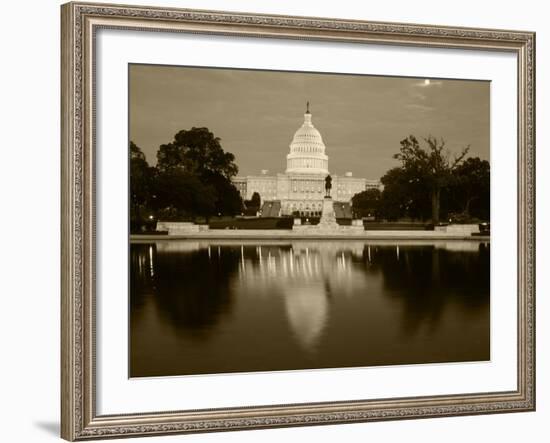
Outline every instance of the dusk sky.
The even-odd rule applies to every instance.
[[[399,142],[412,133],[419,138],[431,135],[444,138],[451,154],[470,144],[470,155],[489,160],[490,133],[489,112],[490,83],[486,81],[467,81],[357,75],[298,73],[208,68],[173,67],[149,65],[130,65],[130,138],[145,152],[149,164],[156,165],[156,153],[160,144],[171,142],[177,131],[194,127],[207,127],[220,139],[223,149],[235,155],[240,175],[259,174],[261,169],[268,169],[270,174],[284,172],[289,145],[295,132],[302,124],[307,101],[309,101],[313,124],[320,132],[326,147],[331,175],[352,171],[354,176],[377,180],[390,168],[399,164],[391,156],[399,151]]]

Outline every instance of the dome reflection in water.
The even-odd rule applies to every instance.
[[[130,258],[130,373],[132,377],[262,371],[489,360],[490,247],[488,243],[472,241],[432,242],[294,241],[253,242],[241,241],[171,241],[132,244]]]

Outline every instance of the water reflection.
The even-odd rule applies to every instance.
[[[352,265],[353,260],[360,260],[362,253],[362,245],[351,244],[295,242],[288,245],[269,245],[257,246],[251,250],[241,245],[241,266],[239,276],[240,290],[245,291],[252,289],[259,294],[265,294],[270,297],[277,296],[283,298],[288,322],[297,341],[306,351],[315,351],[318,340],[329,321],[329,303],[331,295],[334,291],[342,296],[351,296],[366,286],[366,275]]]
[[[224,248],[223,257],[220,250],[214,259],[208,256],[207,252],[195,244],[185,244],[173,249],[168,242],[160,244],[132,246],[132,264],[135,260],[139,263],[136,275],[132,272],[132,288],[140,288],[144,290],[133,292],[131,299],[136,307],[133,312],[139,312],[137,308],[147,301],[147,296],[154,296],[160,320],[172,324],[176,333],[190,334],[197,338],[203,338],[215,332],[215,327],[222,317],[230,312],[233,292],[227,287],[238,267],[238,256],[232,248]]]
[[[160,241],[153,244],[131,244],[131,375],[136,376],[353,366],[448,361],[483,360],[489,358],[489,244],[474,242],[395,242],[327,241],[314,242]]]
[[[398,245],[394,257],[390,248],[377,248],[373,268],[381,273],[384,287],[388,292],[403,302],[401,325],[403,334],[409,336],[424,327],[434,331],[441,320],[446,307],[450,302],[473,313],[477,307],[488,303],[490,281],[489,270],[489,244],[472,242],[441,243],[430,247],[402,247],[403,252],[400,260]]]
[[[307,351],[315,351],[318,340],[327,322],[329,313],[328,288],[321,281],[313,284],[294,285],[283,290],[287,317],[290,325],[294,333],[300,344]]]

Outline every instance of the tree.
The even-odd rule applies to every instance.
[[[396,220],[407,215],[408,207],[410,203],[410,188],[408,188],[408,180],[405,175],[405,171],[401,168],[392,168],[381,178],[381,182],[384,187],[378,209],[380,217],[388,220]]]
[[[261,197],[259,193],[258,192],[254,192],[252,195],[250,202],[252,207],[257,207],[259,208],[261,204]]]
[[[240,214],[243,210],[243,202],[240,193],[230,180],[229,180],[221,174],[211,173],[205,178],[205,182],[214,189],[216,197],[215,200],[215,214],[231,215]]]
[[[164,171],[179,167],[189,173],[195,174],[201,177],[212,173],[219,174],[228,179],[236,175],[238,171],[238,167],[234,162],[235,158],[233,154],[223,150],[220,143],[221,139],[217,137],[206,128],[198,128],[194,127],[190,130],[181,130],[175,134],[174,139],[171,143],[162,145],[160,147],[157,154],[157,166],[159,170]]]
[[[153,201],[153,208],[157,211],[164,212],[163,216],[189,217],[197,215],[208,217],[216,212],[216,203],[217,195],[213,186],[209,186],[202,183],[197,176],[188,173],[180,169],[175,169],[161,172],[156,178],[154,185],[155,198]]]
[[[381,197],[382,192],[378,189],[368,189],[354,195],[351,200],[352,204],[353,212],[356,217],[364,217],[377,216],[378,214]]]
[[[424,220],[431,216],[431,210],[429,202],[426,197],[429,193],[429,188],[423,179],[413,175],[403,168],[398,167],[390,169],[380,180],[384,187],[378,207],[378,217],[390,220],[395,220],[405,217]]]
[[[443,139],[438,140],[434,137],[425,138],[426,148],[422,148],[415,136],[411,135],[400,142],[401,145],[400,152],[394,155],[395,158],[401,161],[402,167],[411,180],[416,180],[420,183],[425,183],[428,187],[430,195],[431,205],[431,213],[432,223],[437,224],[440,218],[440,211],[441,191],[452,184],[454,177],[453,172],[463,161],[469,151],[469,147],[464,148],[458,155],[451,159],[448,151],[444,151],[445,143]]]
[[[201,209],[201,215],[208,215],[207,212],[233,215],[242,211],[242,200],[238,191],[231,182],[231,178],[237,174],[238,170],[234,155],[223,150],[220,143],[220,139],[206,128],[193,128],[189,130],[181,130],[175,134],[174,139],[171,143],[161,145],[157,153],[157,165],[160,175],[168,175],[172,181],[177,180],[181,181],[195,179],[208,191],[208,196],[204,202],[208,206]],[[189,211],[191,207],[197,210],[200,206],[187,204],[184,211]],[[188,192],[194,192],[199,189],[197,184],[195,183]],[[209,199],[211,193],[213,197],[213,203]]]
[[[246,215],[256,215],[260,208],[261,204],[261,197],[259,193],[258,192],[254,192],[250,200],[245,200],[244,202]]]
[[[488,220],[490,217],[490,165],[488,161],[476,157],[467,159],[455,169],[454,173],[455,177],[455,182],[451,189],[451,195],[460,212],[467,218],[474,216],[479,218]]]
[[[134,142],[130,141],[129,147],[130,153],[130,193],[131,209],[134,217],[139,220],[140,216],[140,209],[142,206],[147,204],[151,196],[151,188],[154,175],[154,168],[150,167],[147,162],[144,154],[138,146]]]

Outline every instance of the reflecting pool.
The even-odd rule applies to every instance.
[[[490,360],[490,243],[474,241],[425,242],[305,241],[222,241],[161,240],[150,243],[132,243],[130,249],[130,377],[263,371]]]

